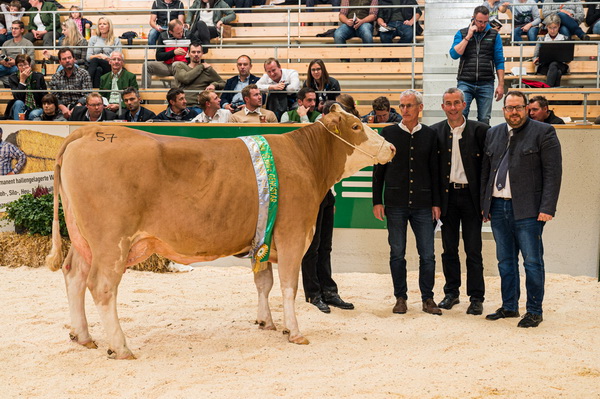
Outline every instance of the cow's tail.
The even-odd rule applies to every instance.
[[[54,173],[54,191],[53,195],[54,201],[53,219],[52,230],[52,247],[50,252],[45,261],[47,267],[54,271],[59,270],[62,266],[63,259],[62,252],[62,241],[60,232],[59,213],[60,172],[61,166],[58,160],[57,161]]]

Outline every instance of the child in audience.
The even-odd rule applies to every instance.
[[[12,0],[8,5],[4,3],[0,4],[0,8],[5,19],[5,25],[0,24],[1,27],[0,32],[0,40],[3,44],[7,40],[13,39],[12,32],[8,31],[6,27],[11,27],[14,20],[19,20],[23,17],[23,13],[25,9],[18,0]],[[4,38],[1,37],[4,36]]]
[[[569,69],[568,65],[562,62],[554,61],[547,64],[539,64],[539,58],[540,44],[537,44],[534,53],[534,64],[538,64],[537,71],[538,74],[547,75],[547,79],[546,82],[549,86],[554,87],[560,86],[562,75],[567,73]],[[551,14],[543,22],[549,32],[542,38],[537,41],[543,42],[567,40],[566,36],[562,35],[559,31],[561,24],[561,20],[559,16],[555,14]]]
[[[85,32],[86,28],[91,28],[93,24],[92,21],[88,20],[82,16],[81,8],[75,5],[70,7],[70,14],[69,19],[72,19],[75,23],[78,29],[85,38]]]

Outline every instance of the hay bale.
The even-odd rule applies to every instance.
[[[11,232],[0,233],[0,266],[17,267],[25,266],[38,268],[45,265],[45,258],[50,251],[52,244],[51,236],[32,235],[24,234],[18,234]],[[141,271],[149,271],[161,273],[168,272],[167,266],[171,260],[154,254],[145,261],[130,268]],[[62,238],[62,247],[63,257],[65,257],[70,247],[70,242],[67,238]]]
[[[27,157],[27,163],[20,173],[22,174],[54,170],[56,156],[65,138],[59,136],[26,129],[22,129],[11,134],[7,137],[6,141],[10,142],[15,145],[25,153]]]

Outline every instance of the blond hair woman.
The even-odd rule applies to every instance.
[[[112,52],[117,51],[121,52],[122,48],[121,43],[119,38],[114,36],[112,21],[108,18],[102,16],[98,21],[94,36],[91,37],[88,44],[89,45],[86,58],[89,63],[88,69],[92,82],[93,88],[98,88],[100,84],[100,77],[104,74],[110,72],[111,68],[108,61]]]

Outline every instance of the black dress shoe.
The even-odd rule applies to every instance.
[[[543,320],[543,319],[542,315],[538,315],[527,312],[519,322],[517,326],[523,328],[537,327]]]
[[[459,298],[448,294],[443,299],[438,305],[439,308],[450,310],[453,306],[460,303],[460,302]]]
[[[326,313],[330,313],[331,311],[329,306],[324,302],[322,298],[319,297],[312,300],[310,303],[317,307],[321,312]]]
[[[466,312],[467,314],[476,315],[481,315],[483,312],[483,305],[482,301],[476,300],[472,300]]]
[[[501,308],[497,309],[495,313],[490,314],[486,316],[486,319],[491,320],[496,320],[504,318],[515,318],[520,316],[519,312],[517,311],[509,311],[501,307]]]
[[[349,310],[354,309],[354,304],[343,301],[339,295],[332,295],[334,296],[326,297],[324,301],[324,302],[329,305],[340,308],[341,309]]]

